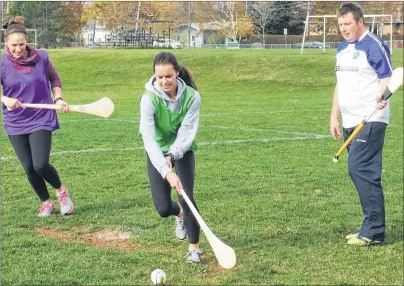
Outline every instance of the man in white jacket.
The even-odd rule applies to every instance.
[[[342,115],[343,127],[343,134],[345,141],[350,136],[357,125],[361,123],[365,115],[377,105],[378,110],[370,119],[349,145],[347,149],[349,153],[348,160],[348,168],[351,179],[358,193],[364,218],[360,229],[358,233],[347,235],[347,244],[352,245],[362,246],[381,245],[385,239],[385,212],[383,191],[381,183],[382,161],[382,152],[386,128],[389,122],[389,102],[380,99],[386,88],[393,71],[391,61],[389,49],[381,39],[366,30],[364,23],[363,13],[361,7],[353,3],[343,3],[340,8],[338,14],[338,23],[341,33],[345,40],[341,42],[337,50],[336,63],[335,69],[337,78],[337,84],[335,88],[330,121],[330,132],[334,139],[340,139],[340,129],[338,118]]]

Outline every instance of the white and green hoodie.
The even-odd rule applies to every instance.
[[[200,105],[201,101],[200,94],[192,88],[186,85],[182,79],[177,78],[177,92],[176,99],[170,99],[168,95],[162,90],[153,75],[145,86],[146,91],[143,94],[140,104],[140,130],[146,151],[153,165],[164,179],[169,171],[171,171],[164,156],[168,153],[173,154],[175,160],[182,158],[185,152],[196,149],[196,144],[194,140],[198,129],[199,123]]]

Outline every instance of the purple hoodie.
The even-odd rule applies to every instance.
[[[32,103],[53,104],[50,89],[50,78],[48,69],[49,63],[48,55],[46,51],[38,51],[37,54],[35,49],[31,48],[29,55],[26,59],[16,59],[6,54],[1,57],[1,83],[3,87],[3,94],[8,97],[16,98],[23,103]],[[53,131],[59,128],[59,124],[55,110],[38,109],[30,108],[19,108],[9,111],[3,103],[3,115],[5,130],[8,135],[19,135],[28,134],[40,130],[44,130]],[[53,79],[54,86],[60,86],[60,80],[57,84]]]

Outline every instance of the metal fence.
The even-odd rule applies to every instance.
[[[301,44],[263,44],[255,43],[253,44],[240,44],[236,45],[232,44],[233,45],[217,44],[205,44],[197,46],[194,46],[184,45],[184,48],[196,48],[194,49],[200,48],[221,49],[296,49],[301,48]],[[322,46],[305,46],[305,49],[317,49],[322,48]],[[333,48],[328,44],[330,43],[326,43],[326,48]]]
[[[221,49],[301,49],[301,43],[289,44],[263,44],[259,43],[247,44],[239,44],[235,46],[233,42],[231,45],[219,44],[205,44],[197,46],[189,45],[183,45],[184,48],[191,48],[196,49],[200,48]],[[325,42],[325,49],[336,49],[341,42]],[[396,40],[392,42],[392,48],[404,48],[404,40]],[[323,44],[309,45],[304,44],[304,49],[323,49]],[[390,47],[390,41],[385,41],[386,45]]]
[[[205,44],[196,46],[192,45],[183,45],[183,48],[200,49],[198,48],[213,49],[301,49],[301,43],[295,44],[266,44],[264,45],[260,43],[246,44],[236,44],[232,43],[231,45],[219,44]],[[95,45],[93,44],[87,45],[83,42],[52,43],[49,43],[49,48],[63,48],[76,47],[95,48],[99,47],[110,48],[115,46],[107,45]],[[392,45],[393,49],[396,48],[404,48],[404,40],[393,40]],[[336,49],[341,42],[326,42],[326,49]],[[304,49],[312,49],[319,50],[323,49],[323,45],[307,46],[305,44]],[[390,41],[385,41],[386,45],[390,47]],[[0,47],[3,49],[5,45],[2,43]],[[131,46],[127,46],[127,48],[132,48]],[[151,48],[150,46],[142,48]]]

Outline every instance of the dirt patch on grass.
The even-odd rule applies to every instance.
[[[122,250],[141,250],[157,252],[162,252],[165,250],[161,247],[159,247],[143,244],[137,244],[132,241],[130,233],[125,233],[117,231],[103,230],[92,232],[85,228],[73,228],[67,231],[63,231],[54,229],[44,228],[36,228],[35,231],[37,234],[42,235],[48,237],[52,237],[59,241],[86,244],[92,247],[110,247]]]
[[[111,247],[126,250],[130,250],[145,249],[145,245],[135,244],[132,242],[130,234],[126,233],[122,233],[118,231],[112,231],[102,230],[97,232],[89,233],[85,234],[82,238],[86,243],[94,247]],[[150,248],[149,245],[147,248]]]
[[[85,231],[89,231],[85,229],[79,230],[79,229],[68,231],[58,231],[53,229],[43,228],[36,228],[35,231],[36,233],[44,236],[48,236],[56,238],[57,240],[64,241],[70,240],[76,236],[76,234]]]
[[[227,270],[218,265],[216,261],[212,262],[207,262],[205,259],[204,263],[209,264],[209,270],[204,270],[200,273],[197,274],[197,277],[200,278],[213,278],[217,276],[221,273],[226,271],[227,272],[230,270]]]

